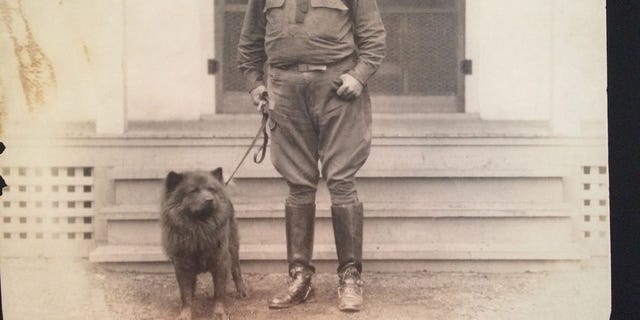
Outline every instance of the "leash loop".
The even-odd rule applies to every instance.
[[[266,148],[268,144],[268,134],[267,130],[268,116],[268,112],[263,110],[262,115],[262,121],[261,125],[260,130],[261,131],[263,136],[263,140],[262,144],[256,153],[254,154],[253,159],[255,163],[259,164],[264,160],[266,153]]]
[[[262,114],[261,124],[256,134],[253,139],[242,158],[232,173],[224,184],[225,186],[228,185],[238,170],[244,162],[246,158],[252,149],[255,145],[257,140],[262,133],[263,137],[263,143],[253,157],[254,162],[258,164],[262,162],[266,155],[266,149],[268,142],[268,138],[267,125],[269,118],[267,97],[265,93],[257,108]]]

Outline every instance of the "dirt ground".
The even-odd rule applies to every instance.
[[[233,287],[229,287],[228,309],[232,319],[347,319],[351,320],[412,319],[492,319],[532,319],[607,319],[610,307],[610,279],[608,267],[589,266],[577,271],[561,271],[533,273],[459,273],[437,272],[395,273],[365,273],[365,311],[348,315],[337,310],[336,303],[337,276],[333,274],[318,274],[314,277],[315,297],[303,305],[285,310],[276,311],[267,309],[266,302],[273,293],[285,286],[285,274],[248,274],[244,276],[252,289],[250,299],[238,300],[233,297]],[[136,273],[110,271],[81,259],[23,259],[1,259],[0,264],[4,319],[106,319],[151,319],[156,320],[175,319],[179,308],[179,294],[173,274]],[[196,319],[208,319],[212,314],[212,286],[210,277],[204,275],[199,278],[195,306]]]

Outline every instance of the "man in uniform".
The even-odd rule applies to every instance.
[[[271,158],[274,166],[287,182],[290,194],[285,202],[285,215],[287,255],[291,280],[288,289],[269,300],[269,308],[285,308],[304,302],[312,292],[311,277],[315,270],[311,263],[313,247],[316,190],[320,174],[326,179],[332,203],[331,212],[338,259],[339,291],[339,309],[345,311],[359,311],[362,307],[362,249],[363,205],[358,199],[355,184],[355,174],[365,162],[369,154],[371,139],[371,105],[366,83],[379,67],[385,55],[385,32],[375,0],[249,0],[238,48],[238,63],[240,71],[245,75],[254,104],[258,104],[268,91],[271,138]]]

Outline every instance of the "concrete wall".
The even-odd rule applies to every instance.
[[[98,118],[105,129],[123,127],[122,120],[146,120],[195,119],[215,111],[214,100],[215,77],[206,74],[206,59],[214,57],[214,0],[175,1],[171,0],[123,0],[105,1],[60,0],[54,1],[22,0],[0,0],[0,108],[12,116],[35,115],[76,120],[92,120]],[[466,77],[466,112],[479,114],[486,119],[526,119],[551,120],[557,130],[563,132],[573,132],[579,119],[604,119],[606,112],[605,15],[604,0],[530,0],[526,1],[486,0],[481,1],[467,0],[466,5],[466,56],[474,62],[473,74]]]
[[[185,119],[198,119],[201,112],[214,113],[213,99],[212,95],[214,90],[213,76],[207,75],[206,60],[213,57],[214,32],[213,27],[213,0],[204,1],[194,0],[187,1],[157,0],[126,0],[126,71],[127,103],[130,119],[141,120]]]
[[[473,75],[466,77],[466,108],[468,112],[478,113],[485,119],[526,119],[551,120],[558,131],[568,132],[573,130],[580,119],[597,120],[606,118],[606,42],[605,0],[564,1],[560,0],[517,1],[501,0],[486,0],[482,1],[466,1],[466,56],[474,62]]]
[[[522,1],[491,0],[487,1],[467,1],[466,13],[466,57],[474,62],[473,75],[466,77],[466,111],[480,113],[484,118],[499,119],[549,119],[551,104],[551,72],[552,68],[551,45],[552,22],[551,15],[552,0],[543,0],[535,1],[535,5],[524,5]]]
[[[553,63],[552,110],[552,122],[557,132],[568,132],[575,131],[576,121],[581,119],[588,120],[606,120],[607,108],[607,99],[606,90],[607,86],[606,67],[606,21],[605,0],[592,0],[580,1],[578,7],[570,1],[555,0],[553,10],[554,27],[552,41]]]

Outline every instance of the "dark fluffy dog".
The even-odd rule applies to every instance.
[[[162,242],[165,252],[173,263],[181,297],[182,307],[178,320],[190,320],[192,316],[191,308],[198,274],[207,272],[211,273],[214,284],[214,319],[229,319],[224,304],[226,282],[230,270],[239,297],[247,297],[247,291],[242,279],[239,262],[239,241],[233,206],[224,191],[222,169],[219,168],[211,172],[197,171],[179,173],[171,172],[166,177],[161,217],[162,231]]]

